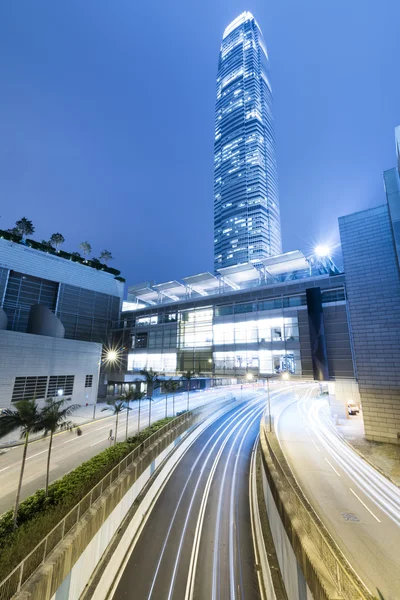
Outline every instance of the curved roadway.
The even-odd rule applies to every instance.
[[[219,418],[198,437],[182,458],[159,497],[144,527],[123,567],[113,598],[119,600],[136,597],[142,600],[158,599],[169,600],[198,598],[214,600],[243,599],[256,600],[260,597],[251,530],[249,499],[249,472],[252,449],[258,434],[260,417],[265,407],[265,393],[254,393],[256,397]]]
[[[308,397],[283,409],[276,423],[276,432],[285,455],[300,486],[328,530],[338,544],[351,565],[373,594],[388,600],[400,600],[400,489],[379,473],[357,454],[340,436],[331,422],[326,401]]]

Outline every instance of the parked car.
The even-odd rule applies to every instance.
[[[354,415],[358,414],[360,410],[357,404],[353,403],[348,403],[348,414],[350,415]]]

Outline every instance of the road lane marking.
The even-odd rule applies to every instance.
[[[349,488],[350,490],[353,494],[366,509],[380,524],[381,522],[379,519],[369,508],[362,500],[354,491],[352,488]]]
[[[92,447],[98,444],[106,441],[107,440],[103,439],[101,440],[100,440],[90,445],[92,446],[89,447]]]
[[[212,444],[211,448],[203,461],[199,474],[197,478],[191,501],[186,513],[187,515],[181,539],[180,547],[182,543],[182,538],[185,533],[188,520],[198,487],[199,487],[201,478],[212,453],[220,440],[226,432],[230,429],[229,436],[233,433],[232,427],[232,423],[240,419],[240,423],[245,417],[241,418],[242,415],[248,411],[249,406],[244,406],[237,414],[224,421],[211,436],[203,447],[192,466],[189,475],[179,498],[167,532],[157,565],[148,596],[148,600],[151,598],[159,570],[175,519],[181,504],[182,499],[192,476],[195,472],[195,469],[206,449]],[[254,403],[250,400],[250,406]],[[217,437],[216,442],[212,441]],[[176,564],[179,559],[177,557]],[[187,589],[185,597],[187,597]],[[193,556],[193,550],[191,560]]]
[[[4,471],[10,468],[10,466],[8,466],[2,469],[0,469],[0,472]]]
[[[30,459],[35,457],[46,452],[48,452],[48,449],[46,449],[42,451],[33,455],[28,457],[26,460],[30,460]]]
[[[62,444],[63,445],[70,443],[76,440],[78,438],[73,438],[67,441]]]
[[[319,448],[313,439],[311,440],[313,444],[317,450],[319,453],[320,451],[320,449]]]
[[[340,474],[330,462],[326,457],[324,457],[326,461],[332,469],[335,472],[338,477],[340,477]]]

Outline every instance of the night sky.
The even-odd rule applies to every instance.
[[[224,27],[243,10],[251,10],[261,26],[269,50],[274,100],[283,243],[284,252],[298,248],[308,253],[315,243],[338,243],[337,217],[385,202],[381,171],[395,166],[394,127],[400,123],[400,0],[199,0],[55,0],[2,0],[0,8],[0,228],[8,229],[23,215],[31,219],[36,227],[35,239],[47,239],[54,231],[65,234],[64,250],[75,251],[84,239],[92,244],[95,257],[106,247],[114,253],[113,267],[120,269],[130,284],[153,280],[163,282],[213,269],[213,155],[215,84],[219,48]]]

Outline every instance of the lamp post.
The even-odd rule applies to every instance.
[[[270,388],[269,383],[270,379],[277,379],[277,375],[273,374],[269,375],[262,375],[262,378],[267,381],[267,393],[268,415],[268,432],[271,433],[272,431],[272,418],[271,409]],[[282,379],[286,381],[290,379],[289,373],[285,371],[282,375]]]
[[[102,365],[110,367],[116,364],[120,363],[122,352],[122,348],[108,348],[104,347],[103,356],[99,363],[99,380],[100,378]],[[97,398],[96,396],[93,408],[93,419],[95,419],[96,410],[97,404]]]

